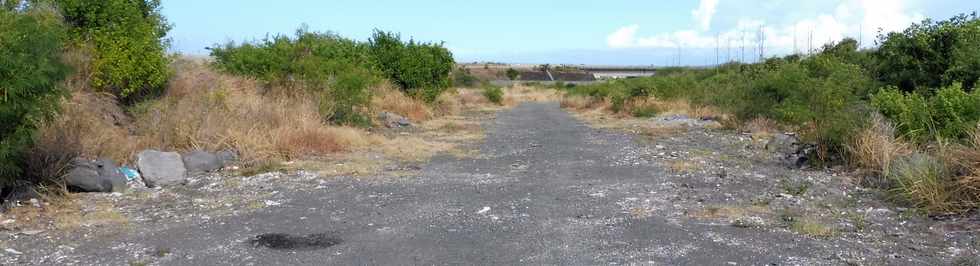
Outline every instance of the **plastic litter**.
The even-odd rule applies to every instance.
[[[119,168],[119,171],[126,177],[128,181],[134,181],[140,178],[140,175],[138,171],[132,168],[125,166]]]

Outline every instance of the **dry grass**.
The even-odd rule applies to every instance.
[[[237,151],[246,166],[274,160],[288,160],[308,156],[335,153],[375,144],[380,141],[367,132],[359,129],[329,126],[322,123],[314,97],[307,97],[301,93],[294,95],[260,95],[262,89],[252,80],[217,73],[202,62],[180,60],[173,65],[175,74],[162,98],[132,106],[127,116],[111,96],[76,89],[70,100],[63,104],[65,111],[62,117],[41,131],[42,137],[49,132],[72,128],[82,143],[84,157],[106,157],[126,163],[140,150],[150,148],[183,151],[195,149]],[[383,106],[395,106],[404,110],[418,110],[415,102],[384,93]],[[416,111],[413,115],[424,114]]]
[[[688,214],[689,217],[701,219],[734,219],[752,216],[762,216],[771,214],[771,210],[764,206],[750,205],[752,206],[718,206],[706,207],[702,210],[695,211]]]
[[[456,90],[451,90],[440,95],[432,105],[432,111],[434,115],[439,117],[446,116],[450,116],[457,115],[461,112],[462,108],[462,104],[460,99]]]
[[[766,134],[770,135],[775,134],[780,132],[779,124],[775,121],[768,118],[763,117],[759,117],[740,125],[739,131],[745,132],[749,132],[755,134]]]
[[[815,237],[830,237],[836,234],[836,230],[832,227],[828,225],[815,221],[807,219],[802,220],[794,222],[790,225],[790,229],[796,233],[808,236]]]
[[[598,108],[606,102],[595,97],[586,96],[578,95],[566,95],[561,98],[560,102],[560,106],[563,108],[575,110],[594,109]]]
[[[398,114],[407,118],[414,122],[419,122],[427,120],[433,117],[433,111],[422,101],[409,96],[403,93],[389,83],[385,83],[380,86],[374,88],[371,104],[372,109],[377,113],[381,111],[386,111]]]
[[[853,142],[849,147],[852,162],[858,166],[869,171],[872,174],[881,177],[889,176],[892,164],[897,158],[911,154],[914,147],[900,138],[896,136],[894,127],[879,115],[875,115],[869,127],[863,130],[853,138]],[[879,181],[874,184],[883,184]]]
[[[15,220],[13,227],[23,230],[43,230],[51,226],[60,230],[73,230],[81,227],[119,225],[128,224],[129,220],[126,216],[118,212],[110,202],[94,202],[83,206],[77,199],[78,195],[64,194],[55,196],[48,196],[42,201],[46,203],[39,208],[32,206],[23,206],[11,209],[4,215]]]
[[[970,207],[974,207],[980,203],[980,123],[971,135],[970,139],[966,145],[957,145],[950,148],[948,153],[942,153],[946,155],[944,159],[953,166],[955,171],[961,174],[956,180],[956,187],[960,189],[958,192],[966,198],[966,201],[972,203]]]
[[[514,85],[514,86],[504,89],[505,94],[504,99],[504,105],[511,106],[526,102],[556,102],[562,100],[562,94],[560,91],[551,89],[545,89],[521,85]]]

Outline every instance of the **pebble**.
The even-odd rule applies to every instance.
[[[23,253],[11,248],[5,248],[4,251],[11,254],[16,255],[22,255]]]

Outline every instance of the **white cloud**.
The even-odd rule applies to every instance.
[[[911,24],[922,20],[924,16],[917,12],[909,10],[905,4],[905,0],[844,0],[832,10],[825,13],[783,24],[768,24],[762,19],[751,17],[742,18],[731,28],[713,33],[705,31],[710,28],[712,18],[715,13],[716,0],[702,0],[698,9],[691,13],[698,22],[698,29],[689,29],[646,36],[637,36],[640,25],[631,25],[619,29],[607,38],[610,48],[675,48],[679,46],[686,48],[714,48],[719,45],[723,50],[730,44],[735,50],[743,46],[750,50],[757,49],[760,32],[765,36],[764,46],[767,54],[784,54],[796,51],[804,52],[811,48],[818,49],[822,44],[840,40],[847,37],[859,38],[864,47],[871,46],[879,29],[888,32],[902,30]]]
[[[718,0],[701,0],[699,4],[698,8],[692,11],[692,15],[699,25],[701,30],[706,30],[710,29],[711,22],[717,10]]]
[[[635,46],[635,36],[639,27],[638,25],[630,25],[619,29],[614,32],[607,37],[607,46],[614,48],[627,48]]]

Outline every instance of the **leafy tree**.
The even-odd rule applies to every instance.
[[[39,122],[49,118],[56,113],[59,101],[66,93],[60,85],[69,73],[69,67],[61,61],[61,52],[65,35],[63,27],[57,15],[53,12],[42,7],[30,7],[24,12],[13,9],[0,9],[0,185],[17,180],[22,173],[20,165],[24,149],[31,144]]]
[[[976,14],[969,15],[961,14],[948,20],[936,22],[928,19],[919,24],[914,24],[904,31],[879,36],[880,48],[875,54],[878,79],[887,84],[897,86],[900,90],[908,92],[921,88],[927,88],[932,92],[939,88],[948,86],[957,81],[962,81],[964,89],[969,90],[973,89],[979,75],[980,57],[977,52],[980,48],[980,37],[977,38],[980,25]]]
[[[90,67],[94,75],[91,82],[94,89],[110,92],[131,102],[140,98],[160,93],[169,77],[168,67],[170,60],[165,54],[168,43],[166,36],[170,28],[160,11],[160,0],[52,0],[60,10],[75,42],[92,45],[93,59]]]

